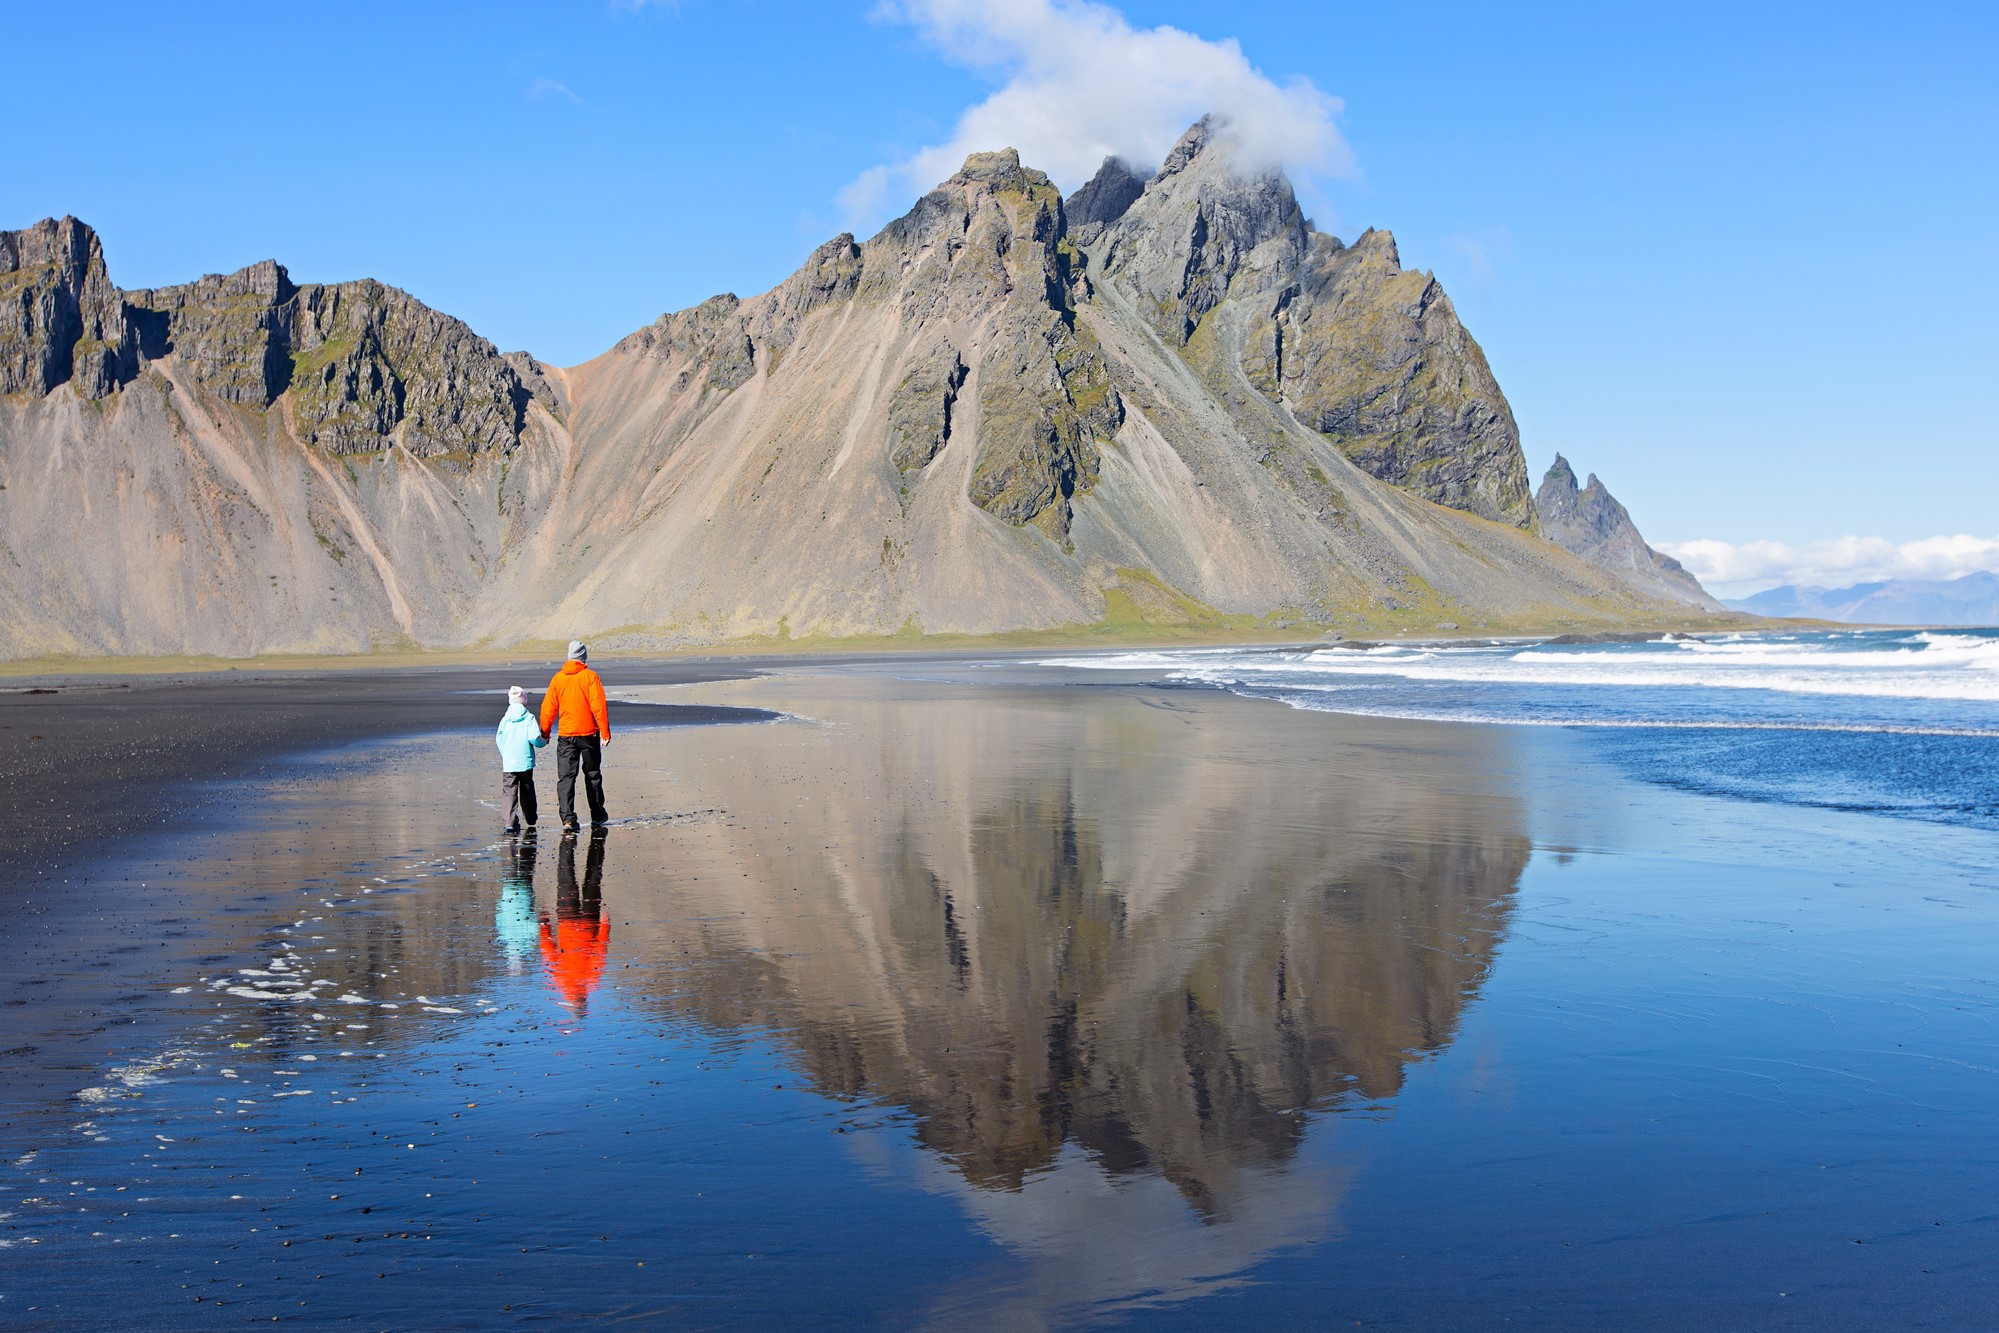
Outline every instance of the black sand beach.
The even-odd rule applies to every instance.
[[[338,686],[413,724],[439,699],[447,722],[348,734],[299,680],[254,705],[162,701],[136,775],[171,773],[178,717],[213,720],[199,734],[263,735],[167,824],[93,829],[48,853],[55,876],[14,881],[13,946],[28,966],[7,992],[8,1075],[0,1119],[0,1316],[10,1328],[211,1328],[242,1322],[480,1328],[589,1317],[704,1326],[1264,1326],[1789,1328],[1974,1327],[1999,1314],[1989,1263],[1999,1162],[1988,1143],[1999,910],[1990,833],[1689,794],[1632,778],[1573,733],[1298,712],[1272,702],[1020,663],[774,663],[764,675],[686,685],[607,667],[614,693],[762,724],[647,727],[655,708],[628,702],[606,767],[615,826],[595,840],[498,836],[490,733],[503,673],[428,673]],[[76,696],[111,751],[125,705]]]
[[[139,1003],[129,974],[106,961],[197,932],[179,929],[171,883],[106,871],[152,849],[171,852],[177,830],[225,827],[249,808],[295,757],[404,735],[490,730],[513,683],[538,691],[547,684],[547,665],[511,667],[309,671],[232,670],[170,675],[83,675],[12,680],[0,689],[0,779],[14,806],[0,823],[0,951],[13,962],[0,976],[0,1044],[15,1088],[70,1073],[115,1053]],[[755,674],[756,663],[624,663],[613,673],[632,684],[671,685]],[[703,725],[741,716],[712,706],[667,704],[640,707],[613,703],[613,725]]]
[[[204,800],[220,795],[214,784],[246,776],[290,754],[378,738],[476,727],[489,721],[509,685],[521,684],[538,694],[548,681],[547,664],[520,667],[440,668],[381,671],[354,669],[328,672],[235,670],[164,676],[73,676],[13,679],[0,686],[0,776],[13,796],[9,818],[0,822],[0,894],[12,895],[24,884],[58,875],[63,867],[99,855],[112,840],[146,834],[191,817]],[[620,664],[613,674],[631,684],[668,685],[754,674],[758,663],[641,663]],[[695,723],[716,720],[709,710],[690,708],[673,713],[673,721]]]

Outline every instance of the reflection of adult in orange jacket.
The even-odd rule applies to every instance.
[[[608,823],[601,773],[601,746],[609,743],[611,736],[606,698],[600,676],[587,666],[587,646],[580,641],[572,641],[565,665],[554,675],[544,697],[539,720],[544,736],[554,729],[559,733],[557,749],[558,805],[565,831],[573,833],[578,828],[574,797],[577,772],[582,771],[594,826]]]
[[[557,898],[554,916],[543,915],[540,924],[540,947],[550,982],[568,1007],[580,1016],[585,1012],[589,995],[600,981],[606,962],[611,936],[610,924],[603,916],[601,885],[605,837],[601,833],[591,838],[580,893],[575,874],[575,850],[573,841],[564,840],[557,868]]]

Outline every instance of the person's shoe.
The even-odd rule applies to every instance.
[[[593,819],[590,826],[594,829],[604,829],[609,827],[611,822],[607,819]]]
[[[505,834],[513,834],[520,832],[520,826],[517,824],[509,824],[503,826],[501,831]]]
[[[566,822],[562,825],[564,836],[573,836],[577,834],[578,830],[578,825],[574,822]]]

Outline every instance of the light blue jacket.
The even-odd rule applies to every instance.
[[[542,736],[537,716],[522,705],[513,705],[497,727],[496,740],[502,759],[503,772],[531,772],[535,765],[535,750],[545,745],[547,740]]]

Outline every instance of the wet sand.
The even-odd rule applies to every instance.
[[[0,686],[0,772],[13,806],[0,827],[0,900],[10,904],[22,885],[57,875],[66,864],[89,860],[117,841],[190,819],[219,782],[253,775],[292,754],[369,739],[479,727],[496,714],[494,696],[519,683],[538,697],[552,670],[545,664],[532,667],[432,668],[387,671],[287,672],[232,671],[164,676],[67,676],[22,679]],[[612,679],[634,684],[665,685],[755,675],[761,664],[748,662],[621,663],[609,669]],[[714,721],[711,714],[689,712],[678,721]]]
[[[512,683],[539,694],[551,670],[546,665],[444,669],[210,672],[187,675],[78,675],[22,679],[0,689],[0,782],[12,807],[0,825],[0,954],[11,961],[0,973],[0,1059],[9,1059],[11,1084],[69,1079],[76,1070],[116,1055],[145,998],[127,969],[116,964],[143,947],[166,948],[161,936],[194,937],[171,875],[133,873],[152,848],[172,862],[179,830],[230,828],[305,756],[391,737],[448,732],[489,734]],[[618,663],[612,678],[661,686],[755,675],[755,663]],[[613,703],[613,725],[705,725],[739,716],[711,705],[663,703],[650,707]],[[551,761],[543,766],[551,810],[554,798]]]
[[[1027,668],[912,663],[786,665],[763,677],[659,688],[618,680],[627,697],[783,714],[762,724],[630,728],[607,756],[614,827],[600,840],[497,837],[486,698],[466,729],[325,747],[221,782],[202,821],[100,847],[78,868],[103,906],[63,967],[88,990],[143,1013],[90,1048],[38,1042],[63,1004],[17,989],[0,1134],[0,1319],[10,1327],[208,1328],[245,1321],[473,1328],[592,1316],[677,1324],[1040,1327],[1099,1323],[1710,1328],[1984,1324],[1999,1308],[1985,1258],[1999,1231],[1992,1214],[1994,847],[1989,835],[1690,796],[1628,781],[1571,735],[1297,713],[1275,703]]]

